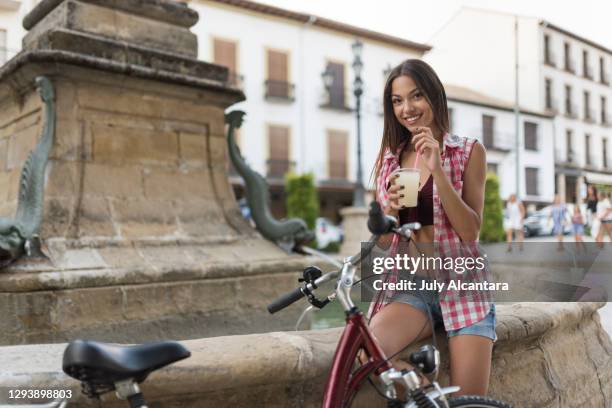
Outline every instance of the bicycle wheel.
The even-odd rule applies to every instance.
[[[477,396],[463,396],[461,397],[451,398],[448,400],[450,408],[512,408],[513,406],[509,404],[489,398],[485,397]]]

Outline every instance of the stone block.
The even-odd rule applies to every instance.
[[[120,10],[107,3],[103,7],[78,1],[68,0],[60,4],[52,11],[35,25],[24,38],[23,42],[25,47],[36,47],[38,39],[42,34],[50,30],[61,28],[83,32],[110,39],[174,53],[193,58],[197,57],[197,37],[186,28],[146,18]]]
[[[204,167],[209,161],[209,157],[207,149],[207,136],[204,134],[197,134],[183,132],[179,133],[180,160],[194,167]]]
[[[187,169],[183,171],[179,170],[156,168],[152,168],[144,171],[144,186],[145,196],[149,199],[177,199],[214,198],[214,193],[212,189],[209,170]]]
[[[85,289],[56,291],[55,295],[57,299],[54,308],[51,323],[57,332],[69,330],[78,328],[84,330],[93,326],[99,327],[123,319],[123,306],[124,294],[121,288],[117,287],[102,287]]]
[[[10,188],[11,180],[11,172],[3,171],[4,170],[0,171],[0,204],[5,204],[8,199],[8,193],[11,187]]]
[[[17,131],[10,137],[9,142],[7,164],[7,168],[11,170],[16,168],[21,169],[29,155],[31,150],[35,147],[38,141],[39,132],[39,128],[36,124],[27,128]]]
[[[178,157],[178,135],[173,132],[152,131],[147,129],[131,128],[119,126],[92,124],[93,144],[93,158],[95,162],[124,163],[138,163],[153,164],[157,163],[176,164]]]
[[[74,235],[79,238],[84,237],[111,237],[118,236],[119,232],[115,225],[107,198],[91,196],[82,196],[79,202],[79,206],[76,210],[75,221],[75,228]]]
[[[84,121],[76,121],[72,119],[57,119],[56,126],[55,142],[50,157],[54,159],[72,161],[87,160],[91,160],[92,154],[92,143],[91,131]]]
[[[66,162],[54,160],[50,160],[47,165],[47,173],[45,189],[45,197],[69,197],[74,195],[78,190],[80,176],[78,172],[82,164],[73,162]]]
[[[210,238],[220,236],[236,235],[235,231],[231,229],[224,219],[223,209],[214,201],[198,198],[186,200],[177,203],[177,212],[182,231],[189,236]]]
[[[175,211],[172,201],[155,199],[148,199],[142,198],[112,200],[112,207],[116,222],[122,236],[127,237],[146,237],[174,235],[178,229],[176,222]]]
[[[140,166],[116,166],[93,163],[85,163],[83,173],[83,193],[89,195],[111,197],[140,197],[143,195],[142,172]]]
[[[71,197],[65,198],[49,197],[45,199],[43,213],[43,218],[41,230],[41,235],[44,239],[52,237],[63,237],[67,236],[70,228],[74,211],[74,199]]]

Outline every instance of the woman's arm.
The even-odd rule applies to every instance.
[[[448,217],[453,228],[464,242],[472,242],[478,240],[482,219],[482,214],[484,203],[484,193],[486,177],[486,153],[484,148],[480,143],[476,142],[473,147],[464,172],[464,181],[462,198],[456,191],[441,166],[432,173],[442,205]]]

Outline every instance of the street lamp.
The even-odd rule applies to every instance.
[[[357,39],[352,45],[352,49],[354,57],[352,66],[355,73],[355,78],[353,84],[353,90],[356,100],[355,111],[356,115],[357,135],[357,175],[355,188],[353,198],[353,207],[365,207],[365,192],[362,180],[361,146],[361,97],[363,93],[363,82],[361,77],[361,73],[363,68],[363,64],[361,57],[363,47],[363,43]]]
[[[327,94],[328,104],[331,102],[330,93],[334,80],[334,73],[329,64],[328,63],[325,70],[321,75]]]

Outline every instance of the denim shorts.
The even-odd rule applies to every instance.
[[[439,300],[439,296],[437,291],[418,290],[411,292],[398,292],[391,298],[391,302],[396,302],[408,304],[420,310],[427,315],[429,309],[434,322],[435,327],[443,327],[442,313]],[[474,335],[483,336],[489,338],[495,342],[497,338],[495,327],[496,327],[496,313],[495,304],[491,303],[490,311],[482,320],[469,326],[454,330],[447,331],[448,338],[460,335]],[[420,288],[420,282],[424,279],[415,274],[414,280]]]

